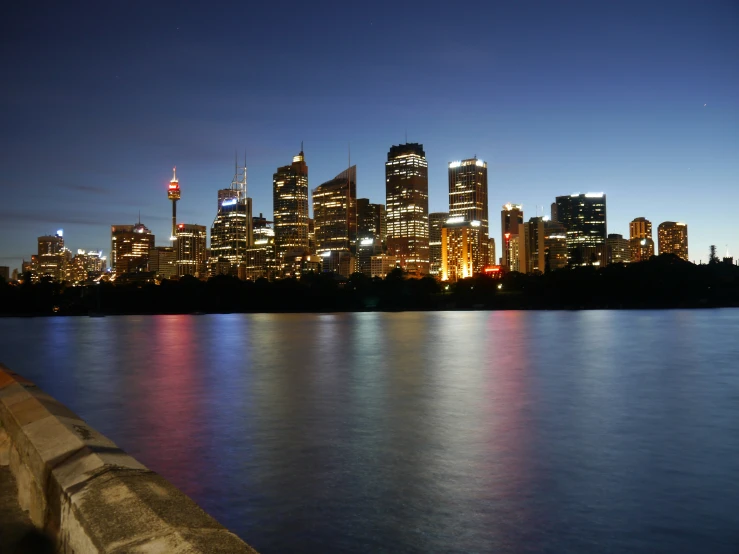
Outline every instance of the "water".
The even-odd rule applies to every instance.
[[[470,312],[315,315],[232,315],[78,318],[0,319],[0,360],[40,385],[153,470],[161,473],[218,519],[264,554],[283,552],[522,552],[737,553],[739,549],[739,310],[692,311]]]

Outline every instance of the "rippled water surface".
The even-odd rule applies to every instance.
[[[315,315],[245,315],[0,319],[0,360],[34,381],[152,469],[158,471],[261,552],[524,552],[739,553],[739,310],[694,311],[470,312]]]

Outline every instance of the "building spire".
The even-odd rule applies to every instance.
[[[173,176],[171,182],[178,182],[178,180],[176,176],[176,166],[174,166],[173,169]]]

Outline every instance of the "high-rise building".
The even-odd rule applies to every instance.
[[[0,280],[5,280],[3,281],[7,282],[10,280],[10,268],[7,266],[0,266]]]
[[[187,224],[179,223],[176,230],[177,275],[182,276],[189,275],[201,278],[206,277],[206,267],[207,261],[206,252],[207,230],[204,225]]]
[[[381,243],[385,241],[386,236],[385,206],[382,204],[373,204],[366,198],[357,199],[357,239],[375,238],[379,239]]]
[[[488,245],[487,239],[489,235],[488,208],[488,187],[487,164],[483,161],[475,158],[451,162],[448,166],[449,194],[449,218],[463,217],[464,221],[480,221],[480,228],[479,239],[480,243],[476,249],[476,258],[472,261],[475,274],[481,272],[485,265],[489,264]]]
[[[277,258],[280,265],[284,264],[285,254],[291,251],[301,251],[306,253],[310,251],[309,236],[309,203],[308,170],[301,145],[301,152],[294,157],[291,165],[279,167],[273,177],[273,200],[275,244]]]
[[[344,251],[348,252],[356,246],[357,230],[356,173],[356,166],[352,166],[338,175],[333,179],[322,184],[313,190],[313,207],[316,248],[316,253],[320,254],[331,251],[340,252]]]
[[[518,246],[518,236],[520,232],[519,228],[523,223],[523,215],[522,206],[519,204],[508,203],[502,206],[501,217],[501,239],[502,256],[501,265],[512,271],[519,271]],[[515,248],[510,247],[515,242]]]
[[[494,237],[488,237],[488,251],[489,265],[494,266],[498,266],[498,260],[496,256],[497,253],[496,248],[496,243]]]
[[[371,278],[377,277],[384,278],[393,270],[400,267],[400,260],[397,258],[388,254],[380,254],[371,257]]]
[[[590,193],[578,194],[556,197],[557,215],[557,221],[565,226],[567,235],[568,265],[605,265],[607,261],[606,242],[607,227],[606,212],[606,195],[602,193]]]
[[[74,282],[84,282],[90,279],[97,279],[102,275],[106,268],[107,258],[103,256],[101,250],[95,251],[87,251],[79,249],[73,259],[67,272],[67,279]]]
[[[675,254],[684,260],[688,261],[688,226],[684,223],[667,221],[662,223],[658,227],[658,242],[659,254]]]
[[[385,166],[386,183],[387,250],[390,255],[400,259],[400,267],[412,275],[429,274],[429,233],[428,210],[428,167],[423,146],[417,143],[407,143],[400,145],[394,145],[390,148]]]
[[[168,188],[168,198],[172,203],[172,223],[171,240],[174,240],[176,233],[176,204],[181,196],[178,179],[176,175],[176,165],[173,169],[173,175]]]
[[[255,280],[261,278],[272,279],[277,268],[275,242],[275,232],[272,221],[268,221],[261,212],[258,217],[253,217],[253,224],[254,242],[253,246],[247,249],[247,255],[246,264],[242,272],[240,272],[239,277],[245,280]]]
[[[608,234],[606,242],[607,246],[607,264],[620,263],[629,263],[631,260],[631,249],[629,240],[624,238],[621,234]]]
[[[143,272],[148,271],[149,252],[155,246],[155,237],[145,225],[140,222],[135,225],[117,225],[111,226],[111,267],[116,277],[126,273]]]
[[[652,237],[652,223],[643,217],[639,217],[630,222],[630,239],[631,261],[636,262],[647,260],[654,255],[654,243]]]
[[[149,264],[148,268],[150,272],[153,272],[156,277],[160,279],[168,279],[177,275],[177,253],[174,247],[161,246],[152,248],[149,253]]]
[[[246,250],[253,245],[252,199],[247,196],[247,169],[245,165],[240,168],[236,167],[234,176],[229,189],[221,189],[218,193],[220,203],[218,212],[211,227],[211,245],[209,266],[223,265],[227,262],[231,265],[231,274],[237,275],[239,266],[246,262]]]
[[[59,229],[55,235],[50,235],[38,237],[38,252],[37,265],[35,272],[38,278],[48,277],[57,282],[61,282],[66,280],[67,266],[71,258],[64,246],[63,230]]]
[[[544,238],[545,260],[545,272],[565,268],[568,264],[567,238],[565,226],[558,222],[550,220],[544,222]]]
[[[442,227],[450,216],[448,212],[435,212],[429,214],[429,273],[432,275],[437,275],[441,272],[442,256]]]
[[[556,202],[552,202],[550,208],[550,220],[555,222],[559,221],[558,217],[557,206]]]
[[[532,217],[528,222],[523,223],[519,226],[520,248],[520,265],[519,269],[522,273],[545,272],[546,262],[544,217]]]
[[[309,243],[308,249],[310,253],[315,253],[316,249],[315,238],[315,220],[312,218],[308,218],[308,245]]]
[[[466,278],[471,277],[476,273],[475,262],[480,257],[479,248],[481,241],[481,221],[466,221],[463,216],[452,216],[442,225],[441,271],[441,280],[453,282]]]

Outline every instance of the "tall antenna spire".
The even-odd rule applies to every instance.
[[[176,166],[174,166],[173,169],[173,173],[172,182],[178,182],[178,180],[176,176]]]
[[[303,153],[304,151],[303,145],[303,141],[301,139],[301,148],[300,152]]]
[[[405,143],[408,144],[407,128],[405,131]]]

